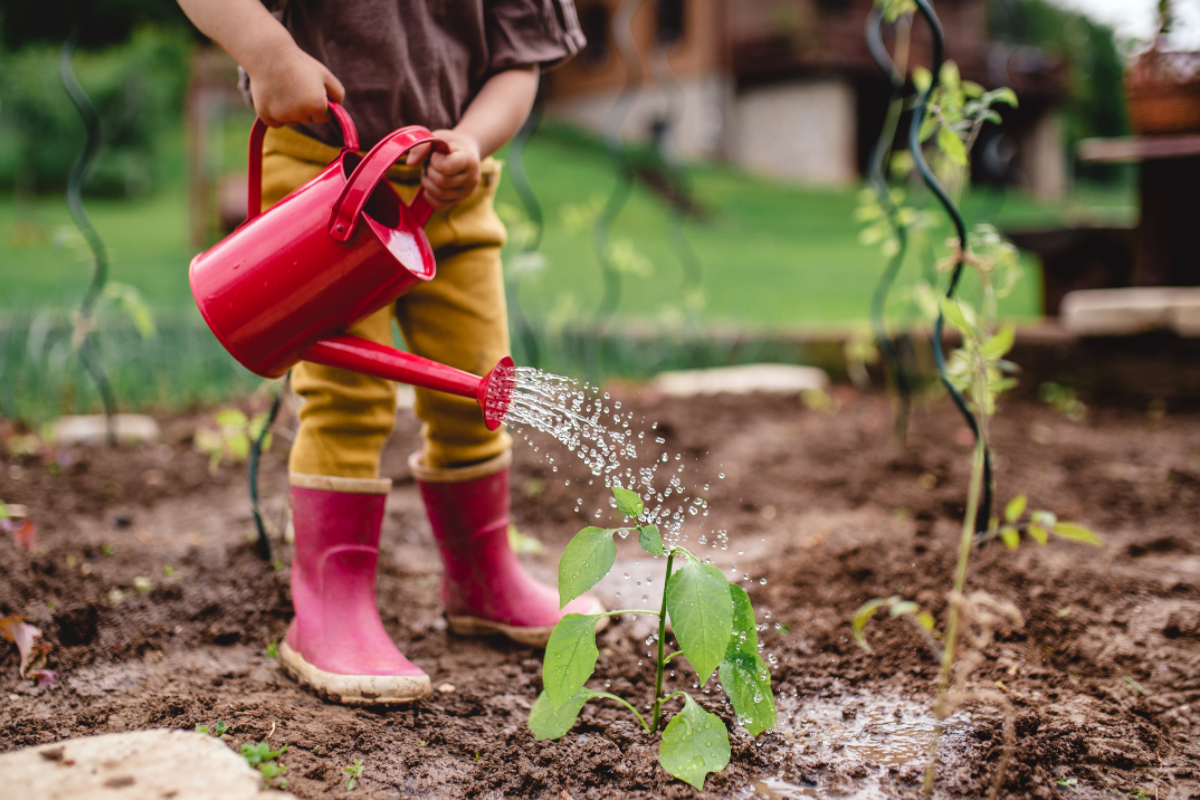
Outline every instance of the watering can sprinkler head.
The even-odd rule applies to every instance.
[[[436,265],[423,227],[433,210],[421,191],[406,205],[386,180],[387,169],[416,145],[428,144],[441,153],[449,147],[421,126],[407,126],[387,136],[364,157],[357,156],[358,137],[349,115],[333,101],[329,105],[342,127],[346,147],[318,176],[261,213],[262,147],[266,125],[257,119],[251,134],[247,221],[222,241],[194,258],[188,273],[193,295],[205,320],[223,346],[246,368],[263,377],[279,378],[301,359],[471,398],[480,404],[488,429],[498,428],[508,410],[513,386],[513,362],[506,355],[484,378],[346,333],[357,322],[387,306],[411,288],[434,277]]]

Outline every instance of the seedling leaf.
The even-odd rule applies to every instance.
[[[619,510],[627,516],[636,518],[641,514],[644,508],[643,500],[636,492],[618,487],[610,487]]]
[[[970,334],[971,328],[966,319],[960,306],[952,299],[943,297],[940,302],[940,307],[945,320],[965,334]]]
[[[742,725],[753,735],[775,728],[776,711],[770,683],[770,675],[765,663],[758,653],[754,612],[748,596],[741,587],[731,584],[729,588],[733,607],[733,629],[726,652],[719,669],[720,680]]]
[[[244,428],[248,425],[248,419],[243,411],[236,409],[226,409],[219,412],[216,416],[216,423],[222,427],[239,429]]]
[[[724,656],[732,628],[732,603],[727,581],[718,567],[688,558],[683,566],[668,578],[666,588],[666,605],[675,635],[685,655],[697,673],[701,686],[707,681]]]
[[[719,717],[704,710],[689,695],[684,694],[684,709],[669,722],[663,733],[658,761],[665,771],[702,791],[707,773],[722,771],[730,760],[730,747],[727,730]]]
[[[1010,549],[1014,550],[1018,549],[1020,542],[1020,537],[1018,529],[1010,525],[1005,525],[1000,530],[1000,537],[1004,544]]]
[[[1032,538],[1040,545],[1045,545],[1048,540],[1048,533],[1043,527],[1032,524],[1028,526],[1028,531]]]
[[[1084,527],[1073,523],[1065,522],[1057,522],[1052,529],[1055,534],[1065,539],[1086,543],[1098,546],[1102,546],[1102,542],[1098,536],[1088,529]]]
[[[852,623],[855,639],[859,646],[868,653],[872,653],[873,649],[868,645],[863,632],[866,625],[880,607],[889,602],[888,599],[877,598],[869,601],[861,606],[856,612],[853,618]]]
[[[543,670],[543,682],[546,694],[552,704],[557,707],[563,706],[581,689],[594,671],[598,656],[598,650],[595,643],[595,630],[599,615],[568,614],[559,621],[553,630],[546,648]]]
[[[1010,324],[1005,326],[992,336],[986,340],[982,346],[981,351],[985,358],[992,360],[1000,359],[1010,351],[1015,341],[1015,325]]]
[[[938,128],[937,139],[938,146],[951,162],[959,166],[966,166],[968,162],[965,145],[956,132],[946,127]]]
[[[613,531],[595,527],[588,527],[581,530],[566,547],[559,565],[559,579],[560,609],[589,590],[607,574],[615,562],[616,548],[613,538]]]
[[[1027,503],[1027,496],[1022,494],[1015,497],[1006,505],[1004,512],[1005,520],[1010,523],[1014,523],[1018,521],[1026,509]]]
[[[639,528],[639,545],[647,552],[656,556],[663,556],[665,552],[661,536],[656,526],[649,525]]]
[[[565,735],[574,724],[584,704],[598,693],[585,689],[581,689],[569,698],[567,702],[557,707],[551,702],[545,692],[541,693],[532,707],[528,724],[536,739],[558,739]]]

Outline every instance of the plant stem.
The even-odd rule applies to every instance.
[[[651,729],[642,715],[638,712],[636,708],[623,698],[614,694],[606,692],[596,692],[591,696],[607,698],[614,700],[626,706],[637,718],[644,730],[651,733]]]
[[[938,693],[935,701],[934,714],[937,720],[928,752],[928,758],[924,780],[924,798],[932,797],[935,774],[937,750],[944,727],[952,670],[956,653],[956,643],[958,632],[961,600],[965,586],[971,550],[975,535],[975,524],[982,487],[986,452],[985,426],[980,424],[980,432],[974,449],[967,507],[963,522],[952,595],[949,609],[944,646],[938,680]],[[976,376],[976,418],[986,420],[986,372],[982,379]],[[978,391],[982,383],[983,392]]]
[[[659,729],[661,718],[662,699],[661,695],[666,661],[664,656],[665,646],[665,640],[667,584],[671,575],[675,551],[668,552],[667,560],[663,596],[659,618],[658,647],[653,712],[650,732],[655,734]]]

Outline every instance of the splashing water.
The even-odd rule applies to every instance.
[[[635,429],[635,423],[642,423],[605,392],[576,380],[527,367],[517,367],[512,372],[505,423],[525,426],[547,434],[564,445],[586,464],[593,476],[603,478],[605,484],[635,491],[643,498],[645,510],[640,518],[642,523],[656,525],[668,545],[688,540],[682,529],[688,518],[709,516],[708,502],[702,495],[710,488],[706,483],[694,494],[683,482],[685,467],[681,454],[657,453],[666,440],[652,434],[658,423],[651,424],[648,431]],[[719,530],[710,545],[727,550],[728,534]],[[708,544],[707,538],[701,535],[700,544]]]

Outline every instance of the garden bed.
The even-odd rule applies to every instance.
[[[382,468],[395,481],[386,518],[379,590],[384,624],[408,656],[432,676],[434,696],[405,710],[351,709],[327,704],[290,682],[267,653],[289,620],[288,548],[277,543],[274,567],[257,556],[242,467],[224,467],[214,476],[188,439],[200,418],[163,419],[169,443],[117,451],[81,449],[49,455],[5,456],[0,474],[0,499],[25,505],[39,528],[40,550],[32,555],[0,540],[0,614],[20,613],[47,633],[60,682],[39,690],[18,679],[16,648],[0,647],[0,750],[110,731],[228,723],[228,741],[286,743],[288,789],[302,798],[489,797],[689,797],[696,792],[665,774],[655,762],[656,748],[623,708],[591,703],[567,737],[538,743],[524,724],[540,686],[541,653],[502,641],[462,639],[446,632],[437,597],[439,564],[404,457],[416,446],[417,425],[403,414]],[[733,758],[726,772],[708,777],[706,796],[914,797],[918,791],[936,664],[918,637],[899,622],[877,621],[867,631],[874,655],[856,646],[848,620],[865,600],[899,593],[943,614],[966,492],[971,438],[948,402],[916,413],[907,450],[896,445],[887,399],[837,390],[833,413],[810,410],[793,398],[750,396],[678,400],[629,395],[625,405],[658,424],[668,449],[694,461],[690,474],[711,481],[709,528],[729,530],[729,551],[712,551],[718,564],[741,572],[758,613],[779,699],[779,729],[753,739],[736,726],[719,690],[699,697],[732,725]],[[976,553],[970,585],[1018,604],[1026,629],[1000,634],[975,682],[1001,688],[1016,708],[1017,748],[1003,795],[1018,797],[1194,797],[1200,785],[1200,415],[1098,408],[1080,425],[1039,404],[1003,403],[992,433],[1001,501],[1018,494],[1104,535],[1104,548],[1057,541],[1012,552],[995,542]],[[606,489],[563,452],[554,474],[530,445],[520,443],[514,473],[515,523],[545,543],[545,554],[523,556],[533,572],[552,581],[561,547],[605,505]],[[973,705],[951,722],[939,771],[938,796],[982,797],[1000,751],[1000,718],[994,710]],[[649,699],[652,669],[646,659],[645,620],[622,619],[600,635],[596,680],[622,696]],[[268,509],[277,514],[286,482],[280,435],[262,476]],[[618,566],[599,592],[612,604],[622,587],[622,559],[636,560],[635,545],[619,542]],[[358,757],[365,765],[359,787],[347,793],[343,769]],[[681,663],[680,684],[694,680]]]

